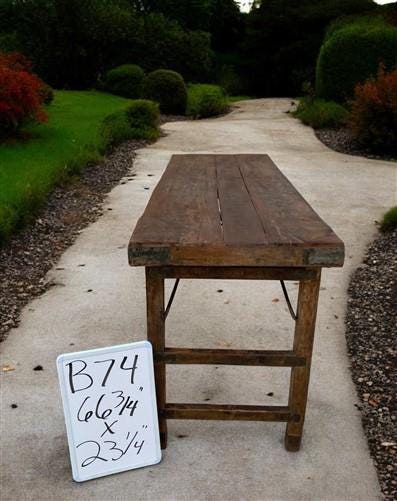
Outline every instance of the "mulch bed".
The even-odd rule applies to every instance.
[[[370,452],[377,470],[382,491],[387,501],[397,500],[397,319],[397,228],[393,231],[380,235],[368,249],[363,263],[352,276],[349,288],[349,296],[346,321],[346,334],[352,374],[360,401],[358,407],[361,412],[364,429],[367,436]]]
[[[17,235],[4,247],[0,249],[0,341],[4,340],[9,330],[18,325],[20,311],[30,300],[45,292],[52,284],[46,280],[45,275],[58,260],[65,249],[71,245],[81,230],[102,215],[102,203],[107,193],[126,176],[126,182],[134,176],[131,172],[136,150],[145,146],[147,142],[132,140],[122,144],[101,163],[87,166],[79,179],[67,185],[56,187],[50,195],[45,206],[30,225]]]
[[[348,128],[341,128],[339,129],[316,129],[314,131],[318,139],[330,148],[338,152],[353,155],[361,156],[372,159],[383,160],[397,160],[393,156],[385,154],[381,155],[377,155],[364,147],[358,142],[352,133]]]

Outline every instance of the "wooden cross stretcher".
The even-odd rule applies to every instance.
[[[167,419],[196,419],[282,421],[286,422],[285,446],[288,451],[296,451],[300,449],[306,407],[321,271],[322,267],[342,266],[344,259],[344,244],[326,223],[318,216],[267,155],[255,154],[228,155],[194,154],[173,156],[134,231],[129,246],[129,263],[134,266],[146,266],[147,332],[154,349],[156,390],[161,443],[163,449],[167,443]],[[173,348],[165,346],[165,319],[169,309],[164,302],[164,280],[169,278],[180,279],[220,279],[289,280],[300,281],[293,346],[291,350],[249,350]],[[166,364],[212,364],[290,367],[291,372],[288,406],[263,406],[168,403],[166,399]],[[175,286],[170,301],[175,294]]]

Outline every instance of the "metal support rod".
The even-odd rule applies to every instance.
[[[180,280],[179,278],[177,279],[176,279],[166,308],[164,314],[164,319],[166,319],[170,310],[173,300],[179,284]]]
[[[291,302],[289,298],[288,292],[286,288],[285,284],[283,280],[280,280],[280,282],[283,292],[285,298],[290,314],[294,321],[295,321],[299,318],[298,317],[293,308]]]

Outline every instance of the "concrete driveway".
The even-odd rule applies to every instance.
[[[55,286],[25,308],[20,326],[12,332],[2,346],[1,364],[14,364],[15,371],[2,372],[1,471],[1,501],[19,500],[309,500],[375,500],[380,498],[376,474],[366,446],[348,366],[344,334],[344,315],[347,298],[346,291],[350,273],[361,261],[366,246],[376,233],[374,222],[396,201],[396,164],[335,153],[320,143],[311,130],[284,113],[291,103],[285,98],[242,102],[232,113],[219,119],[169,123],[164,126],[167,136],[140,152],[134,167],[136,174],[134,180],[118,186],[108,196],[103,217],[82,232],[49,275]],[[159,465],[77,484],[72,479],[54,359],[62,353],[146,339],[144,270],[128,268],[126,247],[135,222],[143,210],[171,155],[176,152],[221,152],[268,153],[314,208],[346,243],[346,263],[343,269],[324,270],[321,290],[311,384],[303,444],[300,453],[287,453],[283,446],[284,424],[278,423],[173,421],[169,422],[169,444]],[[168,344],[175,346],[288,349],[291,345],[293,325],[277,282],[211,281],[182,281],[167,323]],[[283,404],[287,403],[288,369],[264,368],[197,366],[169,368],[168,401]],[[296,299],[297,285],[289,282],[292,297]],[[43,365],[44,371],[32,371],[37,364]]]

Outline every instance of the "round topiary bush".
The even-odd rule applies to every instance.
[[[373,24],[356,22],[340,28],[331,34],[321,47],[317,63],[316,74],[316,91],[318,96],[328,100],[332,100],[342,102],[352,97],[356,85],[376,76],[380,64],[382,63],[386,70],[391,70],[397,66],[397,28],[387,25],[382,26],[378,22]]]
[[[185,114],[187,102],[187,89],[183,78],[179,73],[169,70],[164,70],[160,69],[152,72],[146,78],[144,86],[144,97],[159,103],[161,112],[167,114]]]
[[[143,83],[145,75],[143,69],[137,65],[131,64],[124,64],[111,70],[106,73],[103,84],[103,88],[110,93],[132,99],[140,98],[142,93]]]

